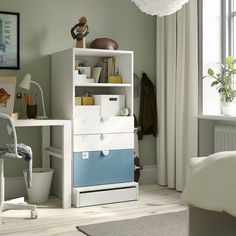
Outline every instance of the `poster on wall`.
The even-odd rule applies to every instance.
[[[15,94],[16,82],[16,77],[0,77],[0,113],[4,113],[10,115],[13,113],[14,105]]]
[[[5,12],[0,11],[0,69],[19,69],[19,13]]]

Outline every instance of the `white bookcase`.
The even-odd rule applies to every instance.
[[[72,201],[74,206],[78,207],[99,204],[124,201],[133,200],[137,200],[138,196],[138,184],[133,181],[132,177],[134,172],[132,152],[134,145],[133,93],[133,51],[128,51],[73,48],[55,53],[52,56],[52,117],[59,119],[71,119],[73,124],[72,130],[73,150],[72,190],[73,192]],[[83,62],[87,66],[92,67],[96,66],[101,59],[107,57],[113,57],[115,60],[115,65],[122,77],[122,83],[81,83],[74,75],[74,71],[77,64]],[[106,95],[110,96],[121,95],[125,95],[125,106],[129,111],[129,116],[124,116],[119,115],[115,116],[103,117],[99,112],[100,106],[75,106],[75,96],[82,96],[88,91],[93,95]],[[80,112],[81,107],[86,110]]]

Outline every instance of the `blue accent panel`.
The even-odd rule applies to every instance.
[[[108,156],[103,155],[102,151],[93,151],[89,152],[89,159],[82,159],[82,152],[74,153],[73,162],[73,187],[79,187],[95,185],[109,184],[116,183],[129,182],[134,180],[134,149],[123,149],[121,150],[110,150]]]

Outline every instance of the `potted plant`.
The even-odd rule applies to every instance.
[[[213,69],[211,68],[208,69],[208,75],[203,77],[204,78],[209,77],[213,79],[213,82],[211,83],[211,87],[215,86],[217,90],[220,94],[221,96],[222,110],[224,115],[232,115],[236,113],[236,111],[233,111],[233,103],[234,99],[236,96],[236,91],[234,88],[234,84],[233,77],[236,73],[236,69],[234,67],[234,59],[232,56],[228,56],[224,62],[221,66],[221,73],[215,73]]]

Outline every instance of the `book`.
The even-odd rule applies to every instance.
[[[105,57],[101,59],[99,64],[102,69],[101,70],[101,74],[99,79],[99,83],[107,83],[108,81],[108,76],[114,75],[115,71],[115,58],[111,57]]]

